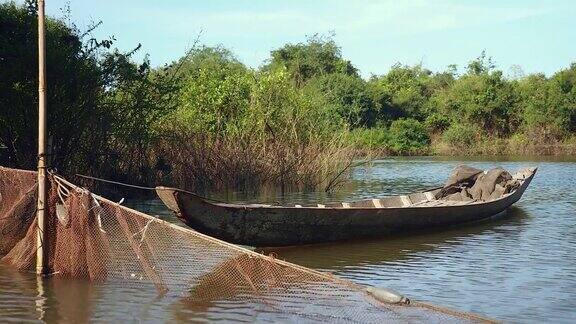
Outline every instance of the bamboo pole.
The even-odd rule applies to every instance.
[[[46,54],[45,47],[45,0],[38,0],[38,40],[39,74],[38,86],[39,96],[38,135],[38,190],[37,213],[37,225],[38,223],[36,245],[37,247],[36,274],[44,274],[46,271],[45,245],[45,208],[47,192],[46,181],[46,112],[46,65],[45,58]]]

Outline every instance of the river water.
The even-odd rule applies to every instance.
[[[539,166],[539,171],[523,198],[502,219],[440,231],[372,240],[279,249],[274,250],[278,257],[305,266],[330,272],[359,283],[392,288],[412,298],[461,310],[473,312],[508,322],[535,323],[545,322],[576,323],[576,192],[576,160],[534,160],[524,159],[501,161],[430,158],[400,158],[375,161],[372,165],[357,167],[353,173],[353,181],[331,196],[324,193],[269,195],[258,200],[302,202],[352,200],[407,193],[441,185],[453,167],[463,162],[484,169],[500,166],[512,171],[529,166]],[[71,322],[97,321],[160,322],[197,320],[192,311],[155,296],[153,289],[122,288],[106,285],[94,285],[86,282],[35,278],[33,274],[19,273],[0,265],[0,322],[48,321]],[[176,221],[157,200],[129,202],[142,211]],[[240,305],[202,320],[251,320],[244,317]],[[225,198],[244,201],[257,199],[241,194],[232,194]]]

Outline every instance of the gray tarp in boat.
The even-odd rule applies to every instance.
[[[464,165],[459,165],[454,170],[443,188],[436,194],[436,199],[456,201],[487,201],[497,199],[519,187],[521,182],[513,177],[509,172],[499,167],[485,171]]]

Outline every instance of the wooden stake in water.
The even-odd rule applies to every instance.
[[[38,0],[38,39],[39,61],[39,102],[38,133],[38,190],[37,213],[37,238],[36,242],[37,250],[37,255],[36,270],[37,274],[44,274],[46,271],[45,244],[45,209],[47,192],[46,183],[46,113],[46,65],[45,58],[46,54],[45,47],[45,5],[44,0]]]

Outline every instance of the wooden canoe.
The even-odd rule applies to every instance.
[[[495,200],[462,202],[435,200],[434,196],[440,189],[406,195],[346,203],[336,203],[312,205],[279,206],[258,204],[217,203],[187,191],[165,187],[157,187],[156,192],[165,204],[170,209],[188,226],[200,232],[232,243],[260,247],[267,247],[309,244],[352,239],[382,237],[394,233],[444,227],[478,221],[500,215],[509,207],[520,199],[536,173],[537,168],[528,168],[519,171],[513,178],[520,180],[521,184],[517,189]]]

